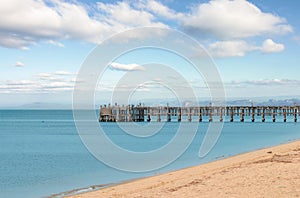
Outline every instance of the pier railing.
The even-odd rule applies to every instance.
[[[246,117],[250,117],[251,122],[255,122],[255,119],[259,119],[263,122],[265,122],[267,116],[271,117],[272,121],[276,123],[277,116],[280,116],[283,122],[287,122],[287,116],[293,116],[294,122],[297,122],[297,116],[300,116],[300,106],[205,106],[183,107],[166,106],[148,107],[139,105],[137,106],[130,105],[124,106],[115,105],[113,106],[108,105],[108,106],[105,105],[100,107],[100,111],[99,122],[147,122],[154,121],[161,122],[163,116],[167,122],[176,121],[180,122],[183,120],[190,122],[195,119],[200,122],[204,121],[204,116],[209,122],[213,122],[215,118],[216,120],[222,122],[225,117],[229,117],[229,122],[234,122],[237,116],[240,118],[236,121],[244,122]]]

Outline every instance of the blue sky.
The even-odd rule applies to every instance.
[[[291,96],[300,97],[300,64],[300,29],[299,12],[300,2],[292,0],[267,0],[263,1],[257,0],[248,1],[242,0],[202,0],[196,1],[160,0],[105,1],[97,0],[84,1],[74,0],[5,0],[0,2],[0,108],[6,108],[20,106],[35,103],[51,103],[72,104],[72,93],[77,74],[85,58],[95,47],[110,36],[129,29],[139,27],[163,27],[178,30],[192,37],[202,44],[212,57],[224,82],[227,98],[245,98]],[[131,72],[142,66],[138,65],[141,60],[135,59],[135,55],[116,59],[117,64],[110,66],[105,75],[105,91],[101,90],[96,97],[107,98],[117,79],[127,72]],[[145,51],[140,53],[138,57],[147,57],[147,53],[153,56],[159,56],[160,52]],[[186,77],[192,76],[184,66],[177,66],[178,70],[187,71]],[[171,58],[166,55],[167,63],[177,65]],[[154,95],[145,91],[145,98]],[[198,80],[191,77],[190,81]]]

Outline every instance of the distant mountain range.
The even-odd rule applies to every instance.
[[[286,99],[280,100],[270,99],[266,101],[258,102],[253,102],[249,100],[239,100],[227,101],[227,103],[226,103],[229,107],[230,105],[235,106],[251,106],[252,104],[256,106],[289,106],[300,105],[300,99],[292,98],[290,99]]]
[[[257,98],[252,100],[246,99],[230,99],[226,100],[226,105],[229,106],[251,106],[252,104],[255,106],[289,106],[300,105],[300,99],[296,98],[280,99],[269,99]],[[181,104],[175,99],[167,99],[163,100],[155,99],[145,99],[141,105],[146,106],[167,106],[165,105],[174,106],[197,106],[199,105],[204,106],[208,106],[212,103],[211,102],[208,98],[200,100],[201,101],[197,103],[193,102],[192,101],[187,99],[183,100]],[[72,109],[72,104],[47,103],[40,103],[36,103],[26,104],[21,106],[1,107],[0,108],[1,109]],[[96,110],[97,109],[102,105],[107,104],[109,103],[103,103],[99,102],[95,106]],[[137,105],[141,102],[138,101],[133,101],[132,104]],[[218,106],[217,102],[216,101],[213,105]],[[126,105],[128,104],[123,104]]]
[[[296,98],[290,98],[268,99],[264,98],[244,99],[228,99],[225,101],[225,105],[230,106],[253,106],[251,105],[258,106],[289,106],[300,105],[300,99]],[[161,100],[145,100],[143,104],[141,105],[150,106],[167,106],[165,105],[174,106],[180,106],[178,105],[185,106],[199,106],[197,105],[203,106],[207,106],[211,105],[211,101],[207,98],[203,99],[200,99],[198,103],[195,102],[191,100],[185,99],[187,100],[183,100],[181,104],[176,100],[175,99]],[[212,104],[215,106],[219,105],[220,102],[216,101]],[[134,103],[133,101],[133,104],[139,104],[139,102]]]

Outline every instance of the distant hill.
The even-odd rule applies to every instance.
[[[246,99],[226,99],[226,106],[251,106],[252,104],[255,106],[289,106],[300,105],[300,99],[296,98],[280,99],[269,99],[257,98],[252,100]],[[201,100],[197,103],[193,102],[194,101],[188,99],[181,101],[181,105],[176,99],[145,99],[142,104],[141,101],[135,102],[133,100],[132,104],[136,105],[140,103],[144,106],[167,106],[165,105],[174,106],[199,106],[197,105],[204,106],[209,106],[212,102],[207,98],[203,99],[199,99]],[[38,103],[25,104],[20,106],[0,107],[2,109],[72,109],[72,104],[54,103],[42,103],[36,102]],[[98,109],[101,105],[109,103],[96,103],[95,109]],[[218,105],[216,101],[213,105]]]

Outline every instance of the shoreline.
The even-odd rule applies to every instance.
[[[298,191],[293,189],[300,185],[300,140],[295,140],[288,143],[284,143],[276,146],[252,151],[240,154],[226,158],[218,159],[214,161],[161,174],[131,180],[109,185],[99,185],[101,188],[94,188],[90,187],[69,191],[73,194],[60,193],[55,195],[76,198],[103,197],[152,197],[169,196],[173,197],[192,196],[217,196],[221,195],[226,196],[239,195],[246,190],[244,184],[248,184],[251,195],[258,196],[264,195],[252,190],[266,183],[280,183],[283,172],[292,177],[296,175],[296,180],[290,179],[294,181],[295,185],[288,185],[283,182],[284,187],[273,189],[272,185],[267,185],[269,190],[265,189],[262,193],[266,193],[265,196],[276,191],[277,195],[282,191],[282,195],[286,195],[283,191],[290,188],[295,190],[289,192],[295,195],[300,196],[300,188]],[[272,167],[278,170],[278,178],[267,178],[276,175],[276,171],[270,175],[268,168]],[[258,174],[262,180],[261,182],[255,178]],[[241,184],[228,187],[229,183]],[[212,189],[213,186],[218,187],[217,191]],[[215,181],[214,177],[221,179]],[[236,192],[231,190],[229,189],[236,189]],[[289,169],[286,165],[292,166]],[[257,180],[254,183],[251,179]],[[250,180],[245,180],[246,177]],[[223,182],[227,183],[225,186]],[[299,168],[295,167],[296,164]],[[293,173],[291,176],[289,173]],[[297,171],[295,172],[294,167]],[[214,191],[206,190],[209,189]]]
[[[102,188],[106,188],[115,185],[113,184],[104,184],[102,185],[95,185],[87,187],[86,187],[75,189],[72,190],[59,193],[53,194],[49,196],[46,197],[48,198],[59,198],[68,196],[72,196],[81,194],[90,192],[102,189]]]

